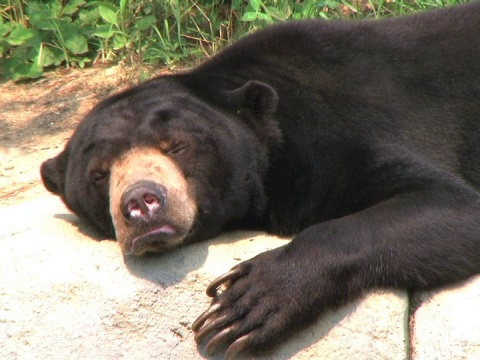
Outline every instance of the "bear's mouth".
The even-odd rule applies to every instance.
[[[149,251],[161,252],[171,247],[169,240],[176,236],[177,232],[171,225],[164,224],[135,237],[131,240],[131,246],[130,246],[132,253],[137,254],[142,254]]]

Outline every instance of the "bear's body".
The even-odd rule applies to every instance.
[[[125,253],[141,254],[147,251],[161,251],[183,243],[209,238],[228,228],[262,229],[277,234],[298,234],[288,246],[264,253],[242,264],[212,283],[207,292],[214,296],[216,287],[227,281],[229,289],[216,298],[215,304],[193,324],[198,340],[213,335],[206,347],[210,352],[225,342],[228,357],[245,350],[262,350],[294,330],[312,322],[324,310],[359,295],[366,288],[390,286],[421,290],[461,280],[480,272],[480,2],[439,11],[383,21],[341,22],[309,21],[274,26],[243,39],[188,73],[159,77],[102,102],[82,122],[62,153],[42,165],[42,177],[47,188],[60,196],[72,210],[110,236],[115,234]]]

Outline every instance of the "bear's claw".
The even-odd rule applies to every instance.
[[[225,358],[228,360],[232,360],[234,358],[240,353],[246,349],[247,349],[250,338],[250,335],[244,335],[231,344],[227,349],[225,354]]]
[[[214,314],[220,310],[220,304],[214,304],[207,310],[198,317],[192,325],[192,330],[197,333],[195,337],[195,341],[200,341],[202,337],[202,333],[198,331],[202,328],[202,327],[205,322]]]
[[[233,268],[235,269],[232,269],[226,273],[218,277],[209,284],[206,290],[206,294],[211,297],[216,297],[218,289],[221,285],[226,284],[228,288],[230,284],[230,283],[235,280],[242,275],[242,271],[238,268]]]

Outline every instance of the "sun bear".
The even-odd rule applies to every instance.
[[[248,36],[191,70],[177,74],[160,76],[102,101],[84,118],[60,155],[43,163],[40,171],[46,188],[61,197],[68,207],[107,236],[116,238],[125,253],[139,255],[214,237],[223,230],[243,228],[295,236],[288,245],[259,255],[238,265],[208,286],[207,295],[214,297],[212,306],[192,324],[198,342],[205,340],[208,353],[225,346],[228,359],[242,352],[254,352],[268,348],[295,331],[310,324],[326,310],[375,287],[398,287],[413,290],[428,289],[459,281],[480,272],[480,2],[425,13],[377,21],[302,21],[275,25]],[[228,289],[219,294],[216,289],[225,283]]]

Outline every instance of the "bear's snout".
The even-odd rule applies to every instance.
[[[123,193],[121,200],[121,209],[122,213],[127,220],[134,221],[140,221],[147,222],[154,218],[156,214],[160,213],[164,207],[166,202],[166,190],[163,186],[152,181],[140,181],[136,183]]]
[[[162,252],[170,248],[180,245],[191,230],[194,223],[197,211],[197,204],[191,194],[187,180],[177,164],[159,150],[154,148],[135,148],[124,154],[113,163],[110,169],[109,196],[110,206],[110,212],[115,230],[116,237],[124,253],[139,255],[149,252]]]

